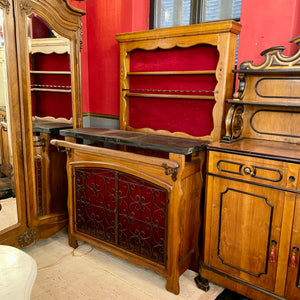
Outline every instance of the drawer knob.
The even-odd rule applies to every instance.
[[[295,177],[294,176],[290,176],[289,179],[289,181],[294,182],[295,181]]]
[[[248,175],[253,175],[254,174],[250,167],[245,167],[244,169],[244,173]]]

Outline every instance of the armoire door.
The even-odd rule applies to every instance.
[[[17,49],[17,60],[19,64],[18,74],[20,81],[21,100],[22,104],[20,108],[23,119],[24,137],[24,163],[26,175],[26,184],[27,224],[34,234],[28,243],[32,242],[36,239],[46,238],[56,233],[67,226],[68,222],[67,206],[66,153],[60,153],[50,145],[50,136],[55,126],[69,124],[70,127],[82,127],[81,91],[80,72],[81,17],[85,12],[71,6],[68,0],[22,0],[24,1],[12,1],[15,18]]]

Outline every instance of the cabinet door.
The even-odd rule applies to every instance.
[[[65,153],[59,152],[57,148],[49,144],[52,138],[59,138],[59,136],[44,133],[40,133],[40,135],[35,137],[34,152],[36,184],[36,197],[37,215],[45,220],[45,217],[52,218],[55,214],[55,217],[60,217],[66,220],[67,208],[67,176],[65,167],[66,163],[66,157]]]
[[[208,244],[205,263],[214,268],[239,280],[261,287],[270,291],[274,290],[276,277],[277,255],[279,244],[284,198],[284,192],[267,188],[216,177],[208,176],[207,208],[206,215],[207,221],[211,220],[211,224],[206,224],[206,231],[210,230],[210,238],[205,240]],[[270,262],[273,257],[273,262]]]
[[[300,236],[300,194],[296,198],[296,206],[295,210],[291,242],[290,247],[290,254],[288,268],[288,272],[286,284],[285,298],[292,300],[300,299],[300,266],[299,262]]]
[[[74,209],[75,231],[83,233],[102,241],[112,244],[127,251],[138,255],[162,265],[166,265],[167,217],[168,197],[168,193],[165,189],[150,182],[134,176],[128,173],[124,173],[117,170],[96,167],[92,168],[86,167],[75,168],[75,190]]]

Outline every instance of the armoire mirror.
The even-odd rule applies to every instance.
[[[15,185],[13,163],[13,154],[10,115],[10,108],[8,92],[7,70],[6,51],[6,44],[4,36],[4,28],[3,9],[0,9],[0,231],[4,230],[18,223],[18,218],[15,191]]]
[[[3,17],[4,33],[6,51],[8,91],[9,105],[4,105],[11,121],[11,145],[13,157],[13,173],[15,180],[11,180],[15,187],[16,205],[18,220],[10,227],[0,231],[0,243],[11,244],[20,247],[24,247],[41,238],[46,238],[56,233],[67,225],[68,219],[66,205],[67,200],[66,179],[63,175],[65,168],[65,154],[51,148],[50,140],[57,137],[60,128],[82,126],[80,63],[81,29],[81,17],[84,12],[71,6],[67,0],[1,0],[0,5]],[[64,189],[64,194],[59,193]]]

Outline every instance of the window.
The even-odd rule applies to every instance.
[[[232,19],[239,21],[241,8],[241,0],[150,0],[150,20],[149,24],[150,29],[157,28],[169,27],[200,23],[205,22]]]

